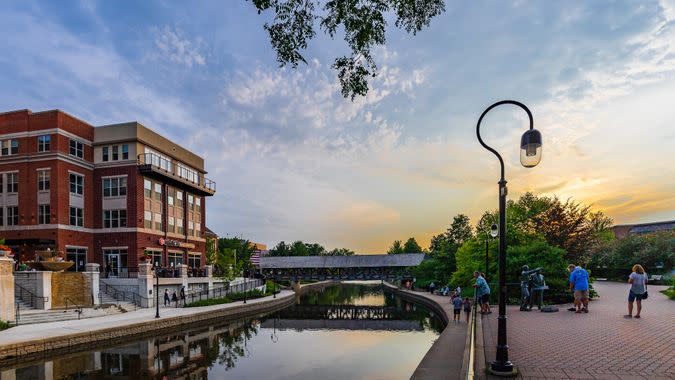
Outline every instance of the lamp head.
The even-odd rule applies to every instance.
[[[498,231],[498,226],[496,224],[492,224],[490,234],[493,238],[497,237],[499,232]]]
[[[535,129],[530,129],[523,134],[521,138],[521,146],[520,161],[523,166],[529,168],[536,166],[540,162],[542,153],[542,137],[540,132]]]

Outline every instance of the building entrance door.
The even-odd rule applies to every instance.
[[[120,257],[119,253],[106,253],[105,257],[106,265],[105,270],[107,276],[112,277],[118,277],[120,268]],[[110,273],[107,273],[108,269],[108,263],[110,266]]]

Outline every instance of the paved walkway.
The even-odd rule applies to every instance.
[[[626,284],[598,281],[594,285],[601,298],[591,302],[588,314],[576,314],[565,309],[570,305],[562,305],[558,313],[520,312],[516,306],[507,308],[508,343],[510,359],[520,371],[518,378],[527,379],[553,378],[558,379],[675,379],[675,302],[668,299],[658,291],[666,287],[649,286],[649,299],[643,302],[642,318],[629,320],[622,318],[627,312],[627,298],[628,288]],[[494,361],[497,336],[497,308],[493,306],[493,314],[483,317],[486,361]]]
[[[468,324],[464,322],[465,314],[461,314],[462,322],[458,323],[452,321],[453,315],[453,309],[448,296],[431,295],[430,293],[404,290],[400,291],[416,297],[422,297],[434,302],[442,308],[446,315],[449,322],[441,334],[426,354],[411,377],[411,380],[434,380],[457,379],[462,378],[462,367],[466,344],[466,340]]]
[[[155,321],[156,308],[150,308],[124,313],[95,318],[25,325],[20,325],[0,332],[0,347],[33,340],[55,338],[84,332],[88,333],[106,329],[115,328],[123,329],[130,325]],[[186,308],[160,307],[160,320],[183,316],[189,316],[200,313],[243,306],[242,301],[232,302],[232,303],[210,306]],[[261,298],[246,300],[249,306],[268,301],[273,298],[269,296]],[[277,299],[282,299],[288,297],[294,297],[294,292],[287,290],[283,290],[277,295]]]

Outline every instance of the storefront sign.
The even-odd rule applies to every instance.
[[[157,243],[161,246],[175,247],[193,249],[196,247],[193,243],[189,243],[175,240],[160,238]]]

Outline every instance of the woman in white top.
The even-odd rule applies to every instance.
[[[632,312],[633,310],[633,302],[636,301],[637,305],[637,312],[634,318],[640,318],[641,308],[642,310],[641,302],[646,291],[647,275],[643,267],[636,263],[632,268],[632,272],[629,277],[628,282],[631,286],[628,298],[628,315],[623,316],[628,319],[633,318]]]

